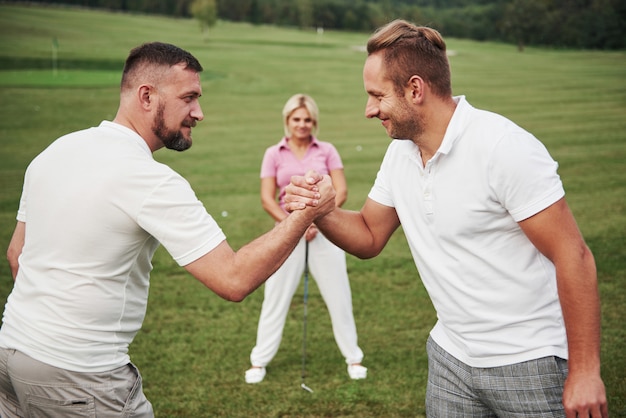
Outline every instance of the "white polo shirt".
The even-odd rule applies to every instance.
[[[393,140],[388,149],[369,197],[379,203],[396,209],[418,270],[437,312],[438,320],[431,333],[432,338],[454,357],[473,367],[494,367],[552,355],[567,358],[567,344],[553,264],[534,247],[517,223],[543,210],[565,196],[557,171],[557,165],[543,145],[530,134],[502,116],[476,109],[461,96],[454,98],[458,105],[437,153],[423,166],[418,147],[410,140]]]
[[[100,126],[61,137],[34,159],[27,170],[17,219],[26,223],[25,245],[19,260],[20,265],[14,288],[6,304],[0,336],[0,346],[15,349],[49,365],[80,372],[106,371],[129,363],[128,346],[142,325],[146,310],[152,257],[160,242],[180,265],[186,265],[212,250],[225,239],[224,234],[196,196],[187,181],[167,166],[155,161],[145,141],[134,132],[118,124],[104,121]]]

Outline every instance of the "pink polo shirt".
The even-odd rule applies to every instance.
[[[284,206],[283,200],[285,192],[285,188],[290,182],[292,175],[303,175],[310,170],[315,170],[321,174],[329,174],[331,170],[342,169],[343,165],[339,154],[335,147],[329,142],[320,141],[314,137],[303,159],[299,160],[290,149],[287,137],[283,137],[279,143],[268,148],[265,152],[261,169],[260,178],[276,177],[276,186],[280,189],[279,200],[280,207]]]

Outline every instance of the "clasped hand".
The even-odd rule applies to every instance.
[[[296,210],[302,210],[308,207],[314,207],[318,208],[318,214],[316,220],[330,213],[335,207],[335,193],[330,176],[326,175],[322,175],[313,170],[307,172],[304,176],[291,176],[291,182],[285,189],[285,197],[284,195],[285,208],[288,212],[292,212]]]

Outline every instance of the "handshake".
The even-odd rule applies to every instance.
[[[285,209],[289,212],[300,210],[316,210],[315,218],[316,220],[325,216],[335,209],[335,191],[330,176],[326,175],[322,175],[313,170],[309,170],[304,176],[291,176],[291,183],[285,188],[284,205]]]

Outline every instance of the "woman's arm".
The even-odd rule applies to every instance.
[[[266,177],[261,179],[261,185],[260,190],[262,206],[265,211],[278,223],[287,217],[287,215],[277,202],[276,195],[277,190],[276,181],[276,177]]]
[[[334,188],[336,193],[336,206],[340,207],[346,202],[348,193],[347,188],[347,183],[344,171],[343,169],[336,169],[329,172],[332,182]]]

